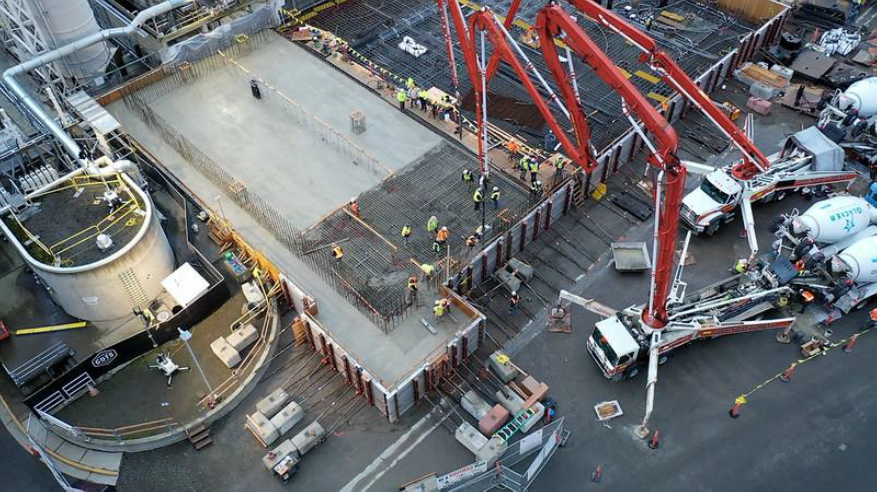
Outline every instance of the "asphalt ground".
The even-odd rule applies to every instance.
[[[877,351],[877,334],[863,335],[850,355],[837,348],[798,367],[787,384],[776,379],[750,395],[737,420],[728,415],[736,396],[749,392],[802,358],[797,346],[777,343],[772,332],[735,335],[694,344],[677,350],[674,357],[659,370],[655,406],[650,427],[661,431],[660,448],[654,451],[632,434],[644,414],[645,377],[618,383],[606,381],[585,349],[585,341],[598,317],[578,308],[573,315],[573,334],[542,333],[515,359],[519,367],[546,380],[572,435],[568,445],[554,456],[531,490],[580,490],[599,487],[626,489],[645,487],[661,490],[826,490],[830,487],[864,491],[877,473],[867,465],[877,430],[868,418],[877,408],[877,401],[864,375]],[[737,236],[737,227],[730,227],[712,238],[693,238],[690,250],[698,262],[686,268],[685,279],[693,289],[709,283],[723,275],[747,244]],[[593,274],[583,294],[618,309],[645,299],[646,278],[625,276],[607,268]],[[606,400],[618,400],[626,414],[603,425],[596,420],[593,405]],[[833,342],[849,336],[865,322],[865,313],[860,311],[834,323]],[[771,216],[793,205],[806,206],[796,197],[755,211],[757,223],[766,224]],[[604,474],[599,486],[588,479],[599,464]],[[762,226],[759,236],[765,245],[767,238]]]
[[[62,490],[54,479],[47,467],[36,457],[26,452],[12,436],[3,428],[0,432],[0,456],[3,456],[3,462],[0,468],[3,472],[3,482],[0,486],[0,490],[17,491],[49,491]]]

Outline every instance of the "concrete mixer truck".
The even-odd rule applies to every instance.
[[[863,135],[869,135],[877,137],[877,77],[870,77],[851,84],[845,91],[837,90],[830,99],[825,100],[820,104],[821,110],[817,126],[834,141],[839,142],[847,137],[855,139]]]
[[[803,298],[821,305],[831,311],[838,311],[834,316],[862,307],[868,299],[877,294],[877,208],[864,198],[849,196],[838,196],[816,203],[800,215],[795,211],[778,219],[775,230],[774,256],[787,258],[798,273],[787,283],[801,292],[809,292]]]

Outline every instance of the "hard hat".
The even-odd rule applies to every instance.
[[[493,189],[493,191],[499,191],[499,190],[498,186],[494,186]]]
[[[516,296],[517,294],[517,292],[516,291],[512,291],[511,294],[512,296]]]
[[[449,229],[445,226],[444,225],[441,229],[444,231],[446,231]]]
[[[540,180],[537,180],[536,183],[537,185],[541,186],[542,184]]]
[[[351,203],[355,203],[357,201],[357,197],[353,196],[355,197],[351,197],[350,201]]]

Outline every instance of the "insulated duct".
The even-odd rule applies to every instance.
[[[12,95],[32,113],[60,142],[68,153],[73,159],[80,160],[82,168],[87,168],[92,165],[85,160],[85,156],[81,154],[81,148],[43,108],[40,102],[33,97],[16,79],[17,76],[61,59],[108,40],[129,36],[137,31],[148,20],[179,7],[190,4],[194,0],[168,0],[162,3],[144,10],[137,14],[130,24],[124,27],[103,30],[38,56],[25,62],[7,69],[2,76],[3,84],[11,90]]]

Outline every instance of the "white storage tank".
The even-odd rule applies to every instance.
[[[863,230],[870,224],[877,221],[877,210],[862,198],[851,196],[840,196],[817,202],[802,214],[794,219],[792,231],[799,235],[805,233],[818,243],[828,244],[833,243]]]
[[[101,31],[91,6],[88,0],[29,0],[31,11],[43,25],[45,41],[50,44],[50,48],[57,48]],[[102,42],[86,48],[64,58],[63,62],[56,65],[65,76],[85,80],[91,80],[104,74],[106,68],[110,60],[110,52],[106,43]]]
[[[99,198],[107,188],[99,178],[80,179],[74,187],[70,181],[32,199],[42,204],[40,212],[18,224],[8,216],[3,218],[3,229],[28,264],[49,289],[56,302],[70,315],[86,321],[109,321],[131,316],[135,307],[146,308],[163,290],[161,282],[174,271],[174,255],[149,196],[124,173],[105,177],[125,205],[109,211],[109,205]],[[41,240],[47,250],[55,246],[52,258],[45,250],[23,245],[16,236],[22,225]],[[105,230],[106,234],[93,234],[95,222],[107,227],[108,222],[117,221]]]

